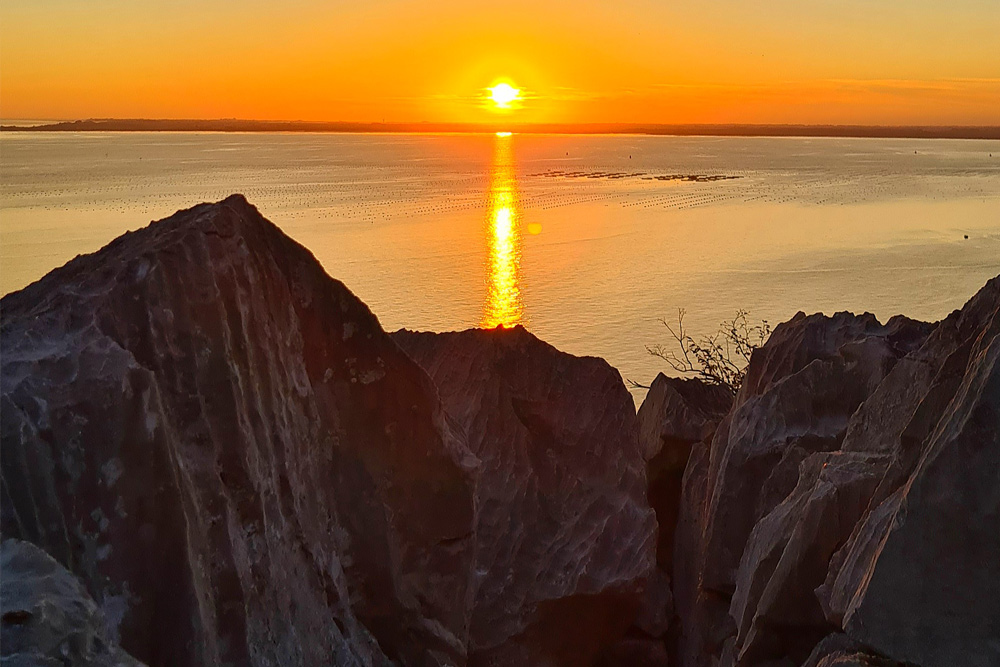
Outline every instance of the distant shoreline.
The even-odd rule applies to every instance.
[[[230,119],[209,120],[92,119],[57,122],[39,125],[1,125],[1,132],[162,132],[305,133],[490,133],[505,131],[526,134],[612,134],[698,136],[891,138],[930,139],[973,139],[1000,140],[1000,126],[877,126],[843,125],[735,124],[529,124],[400,123],[325,122],[307,121],[265,121]]]

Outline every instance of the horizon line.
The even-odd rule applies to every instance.
[[[41,122],[35,125],[0,125],[0,132],[43,131],[193,132],[267,133],[272,132],[303,133],[482,133],[510,132],[526,134],[622,134],[691,136],[808,137],[1000,139],[1000,125],[918,125],[767,123],[660,123],[644,122],[528,123],[412,121],[338,121],[264,120],[229,118],[204,119],[92,118],[83,120]]]

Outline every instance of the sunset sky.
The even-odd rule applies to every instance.
[[[450,0],[349,2],[301,0],[274,2],[222,0],[4,0],[0,5],[0,116],[6,119],[72,119],[98,117],[296,119],[304,120],[481,122],[506,114],[520,122],[939,124],[1000,125],[1000,3],[996,0],[836,0],[804,3],[800,0],[679,2],[665,0],[478,2]],[[502,80],[521,90],[522,100],[510,110],[488,106],[486,88]]]

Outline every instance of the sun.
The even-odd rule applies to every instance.
[[[490,98],[497,109],[510,109],[513,103],[517,101],[521,98],[521,91],[507,83],[499,83],[487,89],[490,93]]]

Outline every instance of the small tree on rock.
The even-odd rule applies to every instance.
[[[770,324],[764,319],[758,324],[751,324],[746,310],[739,310],[732,320],[721,322],[719,332],[696,339],[686,332],[684,325],[685,309],[679,309],[676,324],[671,324],[664,319],[660,320],[675,342],[668,346],[660,345],[646,346],[646,352],[663,360],[676,372],[695,377],[706,383],[724,386],[735,396],[743,382],[752,353],[765,343],[771,332]],[[634,387],[645,387],[633,381],[629,382]]]

